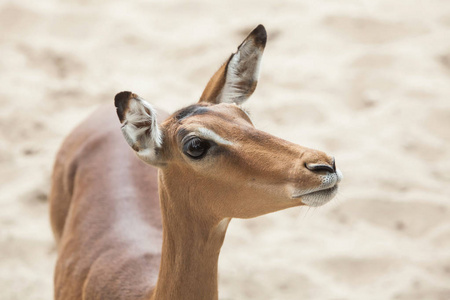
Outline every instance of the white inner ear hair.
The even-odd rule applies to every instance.
[[[257,82],[259,77],[260,67],[262,59],[262,52],[251,41],[247,41],[242,45],[237,53],[233,55],[233,56],[229,62],[226,77],[226,81],[223,89],[219,96],[223,100],[220,102],[233,103],[237,103],[239,104],[245,101],[251,94],[248,89],[252,87],[247,84],[241,84],[244,82]]]
[[[134,144],[139,140],[145,143],[140,150],[144,150],[147,148],[161,147],[162,141],[162,135],[157,124],[156,113],[152,106],[142,99],[136,98],[129,101],[128,111],[126,112],[125,121],[122,127],[122,129],[129,143]]]
[[[209,129],[202,127],[201,127],[197,129],[197,133],[199,137],[201,137],[205,139],[211,140],[216,143],[218,144],[227,145],[233,145],[233,143],[223,138],[217,134],[213,131]]]

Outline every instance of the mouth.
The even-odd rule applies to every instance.
[[[338,189],[338,185],[343,178],[342,172],[338,168],[335,173],[328,174],[322,177],[322,184],[320,187],[307,191],[307,190],[302,193],[293,196],[292,199],[300,199],[303,204],[312,207],[316,207],[321,206],[327,203],[334,198],[337,193]]]
[[[313,192],[306,194],[304,194],[301,198],[302,203],[311,207],[316,207],[321,206],[327,203],[334,198],[334,197],[337,193],[338,189],[338,185],[333,186],[333,187]]]
[[[320,190],[307,193],[300,195],[292,197],[295,198],[300,198],[302,203],[308,206],[312,207],[316,207],[321,206],[329,202],[337,194],[338,188],[338,184],[334,185],[334,186]]]

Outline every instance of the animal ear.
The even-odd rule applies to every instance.
[[[124,137],[127,142],[142,160],[148,163],[156,166],[162,164],[161,157],[162,135],[157,122],[155,109],[147,102],[135,94],[126,91],[118,93],[115,97],[115,105],[117,110],[117,114],[121,123],[121,129]]]
[[[228,60],[213,76],[208,83],[201,97],[199,102],[207,102],[217,104],[223,102],[241,104],[251,96],[255,89],[258,81],[260,65],[267,38],[266,30],[263,25],[258,25],[247,37],[238,48],[236,53],[232,54]]]

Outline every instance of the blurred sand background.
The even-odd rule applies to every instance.
[[[250,220],[232,220],[220,257],[220,299],[355,299],[450,300],[450,2],[446,0],[412,1],[373,0],[273,1],[128,1],[49,1],[0,1],[0,299],[13,300],[52,299],[52,278],[56,252],[48,220],[47,195],[54,156],[64,136],[101,103],[111,103],[117,91],[132,90],[153,104],[170,112],[196,101],[210,77],[253,27],[261,23],[265,25],[269,35],[258,89],[245,107],[250,110],[256,126],[278,136],[334,155],[345,177],[338,198],[318,209],[296,208]]]

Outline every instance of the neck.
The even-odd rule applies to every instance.
[[[218,259],[230,218],[222,219],[211,217],[207,217],[194,207],[197,199],[188,191],[176,191],[164,185],[164,180],[160,177],[159,188],[163,225],[163,241],[161,262],[158,280],[151,300],[169,300],[173,299],[200,300],[218,299]]]

